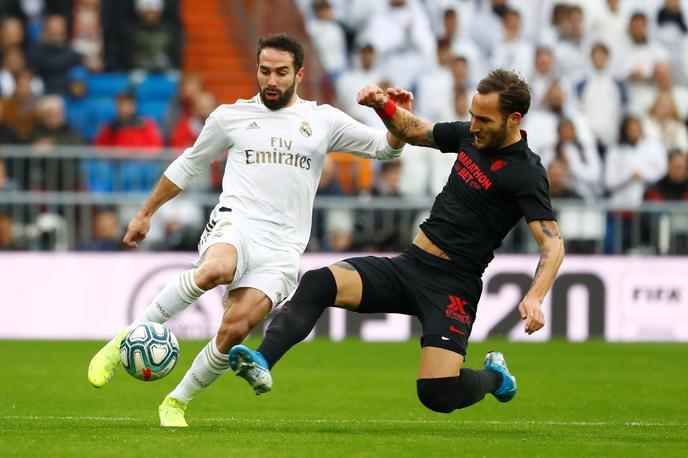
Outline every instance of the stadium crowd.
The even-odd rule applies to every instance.
[[[480,78],[492,68],[517,69],[531,85],[533,100],[524,124],[531,149],[540,155],[549,175],[551,197],[593,203],[605,200],[628,211],[603,221],[605,231],[620,223],[626,232],[633,210],[645,201],[688,201],[688,48],[688,0],[295,0],[303,12],[305,26],[322,64],[336,88],[337,106],[367,125],[384,128],[374,111],[356,104],[356,92],[366,84],[406,87],[415,93],[415,111],[423,118],[440,121],[469,120],[470,99]],[[164,162],[154,160],[157,149],[167,146],[183,148],[193,143],[205,119],[218,103],[197,74],[180,72],[183,31],[178,0],[17,0],[0,2],[0,143],[33,145],[45,151],[44,159],[0,160],[0,192],[25,190],[111,192],[149,191],[164,168]],[[391,197],[429,197],[441,191],[455,157],[408,145],[400,161],[375,164],[375,178],[366,189],[347,189],[338,178],[337,164],[331,161],[324,170],[319,193],[328,197],[357,193]],[[315,213],[312,250],[397,250],[407,243],[394,227],[406,216],[399,210],[379,210],[366,218],[373,223],[361,227],[362,214],[332,209]],[[173,208],[153,232],[151,249],[191,249],[206,217],[205,209],[182,200],[183,212]],[[76,248],[92,250],[119,249],[123,217],[116,207],[97,209],[92,238],[78,241]],[[87,145],[132,148],[146,160],[112,162],[101,158],[78,159],[50,158],[50,147],[57,145]],[[0,250],[23,247],[11,237],[12,212],[0,209]],[[211,173],[207,188],[217,190],[219,183]]]

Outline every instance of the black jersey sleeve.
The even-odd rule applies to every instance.
[[[444,122],[436,123],[433,129],[433,137],[439,148],[443,152],[457,153],[461,140],[469,136],[470,134],[470,122],[457,122]]]
[[[540,163],[537,164],[526,164],[522,167],[515,168],[507,179],[505,184],[509,193],[514,196],[521,212],[527,222],[539,220],[557,220],[551,205],[551,201],[549,195],[549,186],[545,170]]]

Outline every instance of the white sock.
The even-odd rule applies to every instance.
[[[157,295],[143,313],[130,326],[130,328],[145,322],[153,322],[162,324],[184,309],[200,297],[205,291],[197,286],[194,279],[195,268],[184,272],[176,279],[168,283]]]
[[[215,336],[201,351],[194,360],[191,367],[177,386],[168,396],[169,396],[183,403],[188,403],[200,392],[229,370],[229,363],[227,354],[220,353],[216,345]]]

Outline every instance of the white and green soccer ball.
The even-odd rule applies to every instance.
[[[139,325],[130,330],[121,342],[120,349],[121,362],[129,374],[140,380],[147,381],[153,381],[162,378],[171,372],[177,362],[179,354],[179,348],[177,340],[173,333],[166,327],[159,323],[148,322]]]

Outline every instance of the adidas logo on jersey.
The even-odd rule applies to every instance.
[[[260,126],[256,123],[258,122],[252,121],[246,128],[246,130],[255,129],[260,129]]]

